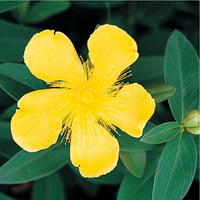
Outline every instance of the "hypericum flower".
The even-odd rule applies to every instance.
[[[32,74],[50,84],[53,88],[34,91],[24,95],[18,102],[18,108],[11,121],[11,129],[13,138],[17,144],[27,151],[32,152],[47,148],[58,141],[57,140],[60,133],[65,139],[70,141],[70,157],[73,164],[78,167],[82,176],[87,177],[97,177],[112,171],[117,164],[119,154],[119,145],[117,140],[111,132],[111,129],[116,131],[115,126],[119,128],[131,136],[139,138],[146,123],[150,118],[154,112],[155,104],[150,94],[140,85],[136,83],[130,84],[125,84],[120,81],[131,75],[129,66],[138,59],[137,47],[136,42],[123,30],[115,26],[106,24],[98,27],[90,37],[88,41],[89,59],[83,64],[80,60],[73,45],[67,36],[60,32],[55,32],[52,30],[45,30],[34,35],[28,44],[25,50],[24,57],[25,63],[30,70]]]

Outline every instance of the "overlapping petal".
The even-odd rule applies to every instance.
[[[39,90],[29,93],[25,95],[18,101],[18,105],[19,109],[17,109],[11,121],[11,130],[14,141],[25,150],[30,152],[34,152],[39,150],[48,148],[48,147],[56,142],[61,131],[62,127],[62,121],[66,115],[70,112],[70,106],[66,104],[66,100],[69,96],[69,91],[64,89],[46,89],[44,90]]]
[[[136,61],[139,55],[137,52],[137,45],[133,38],[127,34],[124,30],[121,29],[116,26],[106,24],[98,27],[90,37],[88,41],[89,57],[94,66],[93,76],[90,80],[91,84],[98,84],[97,88],[98,87],[102,89],[108,87],[114,83],[117,79],[121,72],[131,65],[132,63]]]
[[[71,85],[75,84],[82,79],[84,79],[84,73],[81,62],[72,43],[68,37],[60,32],[56,32],[55,35],[53,30],[46,30],[41,32],[34,35],[26,47],[24,54],[24,59],[25,63],[30,70],[32,74],[38,78],[43,80],[47,82],[52,81],[59,80],[63,80],[67,82]]]
[[[71,160],[74,165],[78,167],[80,172],[83,177],[97,177],[105,174],[111,171],[117,165],[119,149],[119,145],[117,139],[112,136],[108,131],[98,124],[94,122],[93,116],[88,116],[87,120],[83,118],[76,118],[73,123],[72,130],[71,142],[70,147],[70,154]]]
[[[143,129],[146,124],[146,122],[150,119],[154,112],[155,108],[155,103],[154,99],[152,99],[151,95],[140,85],[136,83],[132,83],[134,84],[127,85],[122,88],[119,92],[116,97],[112,98],[111,99],[111,100],[104,103],[104,107],[106,110],[106,115],[102,118],[106,121],[116,126],[131,136],[134,137],[138,138],[142,135]]]

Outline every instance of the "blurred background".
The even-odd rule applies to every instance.
[[[157,56],[158,60],[162,64],[166,44],[168,38],[174,29],[181,31],[189,40],[199,55],[199,1],[105,1],[40,1],[25,1],[23,3],[16,1],[16,6],[5,12],[1,10],[0,17],[0,63],[9,62],[14,62],[23,63],[23,52],[26,45],[34,33],[38,32],[45,29],[51,29],[65,33],[71,40],[75,47],[79,55],[82,55],[83,59],[87,60],[87,41],[89,37],[93,32],[96,26],[107,23],[116,25],[125,30],[135,39],[138,45],[138,51],[140,55],[139,59],[148,56]],[[119,187],[119,183],[111,185],[87,183],[81,178],[77,179],[71,171],[70,167],[66,167],[59,171],[64,182],[67,193],[67,199],[71,200],[78,199],[93,199],[97,200],[102,199],[116,199],[117,192]],[[15,198],[21,200],[30,199],[32,183],[13,186],[0,186],[0,189]],[[10,106],[16,103],[10,96],[0,89],[0,115]],[[194,194],[198,194],[198,182],[195,180],[185,199],[194,199]],[[163,121],[172,119],[169,113],[166,114],[165,119],[159,118],[159,105],[157,114],[153,123],[159,123]],[[6,162],[2,158],[0,164]]]

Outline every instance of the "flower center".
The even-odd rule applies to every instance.
[[[83,93],[81,97],[81,99],[83,103],[88,104],[92,103],[94,101],[94,97],[92,92],[90,91],[87,91],[83,92]]]

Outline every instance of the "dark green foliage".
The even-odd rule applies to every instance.
[[[158,200],[165,199],[169,200],[194,199],[194,195],[187,198],[187,194],[194,179],[199,182],[199,166],[197,166],[199,154],[199,136],[186,131],[183,123],[185,115],[188,110],[199,109],[199,60],[198,56],[199,46],[199,1],[78,1],[65,1],[0,1],[0,143],[0,199],[10,200],[14,199],[25,200],[30,198],[34,200],[47,199],[88,199],[147,200]],[[152,96],[157,104],[156,111],[154,115],[147,124],[141,138],[137,139],[129,136],[117,128],[119,135],[113,133],[120,143],[120,157],[117,167],[109,174],[93,179],[86,179],[81,177],[77,169],[71,164],[69,144],[65,145],[59,141],[48,149],[33,153],[24,152],[12,139],[10,128],[10,120],[17,107],[16,102],[25,94],[34,90],[47,88],[47,84],[32,75],[23,62],[24,49],[31,37],[36,33],[45,29],[51,29],[65,33],[72,41],[79,54],[86,60],[88,56],[86,46],[87,39],[97,26],[105,23],[114,24],[128,32],[136,41],[138,45],[139,59],[131,66],[132,76],[123,81],[132,83],[137,82],[143,85]],[[21,190],[17,195],[12,192],[13,184],[20,184],[28,182],[29,186],[27,190]]]

